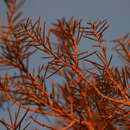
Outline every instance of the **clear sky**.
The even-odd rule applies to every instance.
[[[23,7],[24,16],[30,16],[34,18],[38,17],[36,16],[41,16],[43,20],[44,20],[49,23],[53,22],[54,21],[58,18],[64,17],[68,18],[72,16],[74,16],[78,18],[82,18],[85,21],[92,20],[96,20],[97,18],[108,19],[108,22],[111,24],[109,36],[113,38],[120,36],[125,33],[129,32],[130,28],[130,0],[27,0],[27,1]],[[0,0],[0,17],[3,13],[3,11],[5,7],[2,3],[2,0]]]
[[[109,34],[112,38],[114,38],[120,36],[125,33],[129,32],[130,30],[130,0],[27,0],[27,2],[24,6],[24,8],[25,16],[29,16],[34,17],[40,16],[48,22],[50,23],[54,21],[58,18],[63,17],[70,18],[68,17],[74,16],[78,18],[82,18],[85,21],[91,20],[95,20],[98,18],[104,19],[108,19],[108,21],[111,25],[110,28],[110,32],[113,35]]]
[[[90,20],[95,20],[98,18],[104,19],[108,19],[108,21],[110,24],[111,25],[108,32],[107,33],[106,37],[109,39],[115,39],[129,32],[130,32],[130,0],[27,0],[27,1],[23,7],[23,9],[22,7],[24,13],[23,17],[27,17],[29,16],[33,18],[39,17],[40,15],[44,22],[45,21],[50,24],[50,23],[54,22],[57,18],[61,18],[64,17],[68,18],[72,16],[74,16],[78,18],[81,18],[86,22]],[[5,10],[5,6],[3,5],[2,0],[0,0],[0,22]]]

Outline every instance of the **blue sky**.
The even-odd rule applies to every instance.
[[[82,18],[84,21],[85,22],[89,20],[95,20],[98,18],[104,19],[108,19],[108,21],[111,25],[110,29],[110,33],[112,33],[112,37],[114,38],[120,36],[125,33],[129,32],[130,27],[130,0],[27,0],[27,2],[24,7],[25,16],[29,16],[34,17],[40,16],[46,21],[50,23],[54,21],[58,18],[63,17],[70,18],[68,17],[74,16],[78,18]]]
[[[107,31],[106,37],[109,39],[115,39],[129,32],[130,32],[130,0],[27,0],[27,1],[23,7],[23,13],[24,13],[23,17],[31,17],[34,19],[38,17],[39,16],[41,16],[42,21],[46,21],[48,25],[49,24],[53,22],[58,18],[66,17],[67,18],[74,16],[77,18],[82,18],[84,23],[90,20],[95,20],[98,18],[104,19],[108,19],[109,24],[110,22],[110,27],[108,33]],[[1,0],[0,1],[0,22],[5,12],[5,7]]]
[[[130,20],[130,0],[27,0],[24,6],[23,7],[24,16],[26,17],[31,16],[29,17],[36,18],[37,16],[41,16],[42,19],[49,23],[53,22],[54,21],[58,18],[64,17],[68,18],[72,16],[74,16],[78,18],[81,18],[85,21],[83,22],[90,20],[95,20],[98,18],[104,19],[108,19],[108,21],[111,25],[110,30],[110,37],[114,38],[120,36],[125,33],[129,32]],[[3,6],[2,1],[2,0],[0,2],[0,17],[3,13],[3,10],[5,10],[5,6]]]

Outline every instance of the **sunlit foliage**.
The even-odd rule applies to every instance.
[[[22,12],[18,10],[25,1],[23,0],[4,0],[7,8],[7,24],[1,21],[0,28],[0,72],[1,70],[0,84],[1,104],[9,102],[18,106],[18,110],[15,116],[15,120],[11,120],[11,124],[1,119],[0,123],[8,129],[14,130],[18,128],[24,130],[30,125],[30,121],[25,127],[21,127],[25,118],[29,112],[32,112],[42,116],[43,120],[51,119],[47,124],[36,119],[33,115],[29,116],[30,120],[42,127],[54,130],[97,130],[116,130],[121,126],[125,129],[130,129],[130,35],[129,33],[122,37],[115,40],[106,40],[104,37],[104,33],[109,27],[107,20],[88,21],[84,26],[83,21],[73,17],[68,20],[64,18],[60,19],[53,23],[51,27],[47,29],[45,21],[42,25],[40,18],[34,21],[30,18],[26,19],[21,19]],[[109,52],[110,58],[108,55],[106,44],[113,43],[114,46],[111,51],[115,51],[119,56],[119,60],[123,60],[124,64],[121,66],[115,66],[111,63],[113,59],[113,55]],[[30,59],[35,60],[33,57],[36,53],[40,53],[42,58],[46,63],[40,62],[39,67],[35,67],[32,71],[31,68]],[[84,51],[79,48],[82,39],[86,40],[84,44],[92,41],[92,50],[86,50]],[[22,116],[20,122],[16,122],[21,109],[25,109],[26,111]],[[11,70],[13,73],[3,73]],[[55,80],[57,77],[61,80],[59,81]],[[97,60],[93,60],[92,56]]]

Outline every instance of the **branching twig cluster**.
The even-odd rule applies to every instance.
[[[15,74],[2,74],[0,78],[0,89],[1,95],[5,97],[7,102],[11,102],[19,107],[16,117],[11,127],[5,121],[1,120],[0,121],[7,129],[17,129],[21,124],[28,112],[33,112],[44,116],[43,120],[47,116],[53,121],[47,124],[37,120],[32,116],[29,118],[35,123],[43,127],[55,130],[57,129],[62,130],[72,129],[91,130],[102,130],[109,129],[113,130],[118,128],[119,124],[126,129],[130,128],[130,87],[130,44],[129,33],[120,39],[109,41],[115,43],[114,51],[116,51],[121,57],[125,61],[123,66],[114,67],[111,63],[113,56],[109,58],[107,55],[107,49],[105,45],[106,40],[102,37],[109,26],[106,20],[98,20],[94,22],[89,22],[85,25],[82,24],[82,20],[78,20],[72,17],[68,20],[64,19],[58,19],[57,22],[53,23],[53,27],[47,29],[45,22],[42,27],[39,18],[34,22],[29,18],[26,20],[19,20],[22,13],[18,10],[24,2],[24,0],[19,1],[17,0],[11,0],[7,1],[5,0],[8,9],[7,16],[7,25],[1,24],[0,41],[0,71],[5,71],[15,69]],[[47,63],[41,63],[34,71],[30,70],[30,60],[36,52],[42,54],[42,60],[48,59]],[[94,51],[90,52],[89,50],[81,51],[79,46],[83,38],[95,41],[95,45],[93,47]],[[21,107],[27,111],[18,123],[16,123]],[[62,80],[58,82],[52,79],[56,76],[60,77]],[[91,59],[93,56],[96,60]]]

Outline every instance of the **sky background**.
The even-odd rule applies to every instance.
[[[109,24],[110,24],[110,27],[106,34],[106,38],[110,40],[118,38],[123,35],[124,35],[129,32],[130,32],[130,0],[27,0],[27,1],[23,7],[22,8],[24,14],[23,17],[29,17],[29,16],[34,19],[35,19],[39,16],[41,16],[42,21],[46,21],[47,24],[49,24],[56,21],[56,19],[64,17],[66,18],[70,18],[71,16],[75,16],[76,18],[83,19],[84,24],[85,23],[90,20],[95,21],[97,18],[102,19],[107,19]],[[3,4],[2,0],[0,0],[0,21],[1,21],[6,9],[4,4]],[[0,118],[2,116],[4,116],[0,114]],[[82,43],[82,47],[84,46]]]
[[[114,37],[118,37],[128,32],[129,32],[130,26],[129,28],[130,22],[130,0],[27,0],[25,4],[22,9],[23,9],[24,14],[23,17],[27,17],[30,16],[31,18],[35,18],[39,16],[41,16],[41,19],[47,22],[47,23],[51,23],[55,21],[58,18],[66,17],[67,18],[74,16],[77,18],[81,18],[85,21],[84,22],[91,20],[95,20],[98,18],[104,19],[108,19],[108,22],[111,24],[109,33],[109,37],[116,38]],[[0,0],[0,18],[1,18],[5,10],[5,6],[3,4],[2,0]]]
[[[27,2],[24,6],[24,13],[26,17],[30,16],[35,18],[35,17],[39,16],[48,23],[50,23],[54,21],[58,18],[60,18],[64,17],[68,18],[72,16],[75,16],[76,18],[80,18],[84,20],[84,22],[91,20],[95,20],[98,18],[104,19],[108,19],[108,22],[111,24],[110,29],[109,37],[113,38],[118,37],[130,31],[130,0],[27,0]]]

